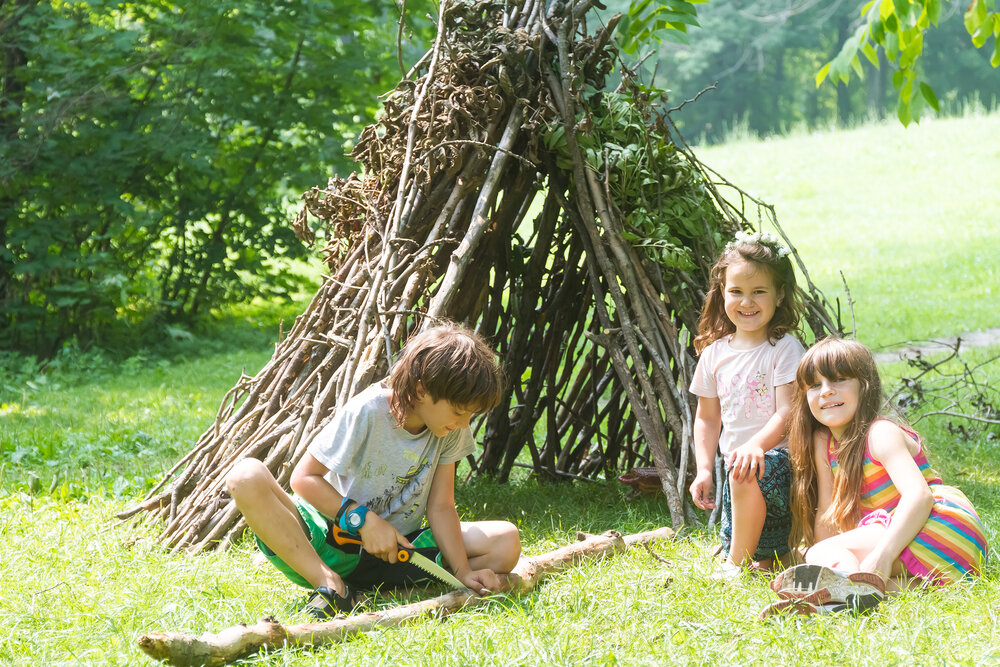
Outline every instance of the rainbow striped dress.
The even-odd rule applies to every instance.
[[[959,489],[944,484],[938,473],[931,468],[922,447],[914,459],[933,494],[934,503],[927,521],[916,537],[904,548],[899,557],[909,574],[923,578],[934,584],[944,584],[958,580],[970,574],[978,574],[985,559],[988,548],[981,520],[968,499]],[[892,514],[901,497],[882,464],[872,457],[870,448],[867,444],[863,465],[864,482],[861,497],[862,517],[859,526],[875,523],[889,525]],[[828,442],[827,451],[833,474],[837,474],[836,452],[832,435]],[[901,427],[917,441],[920,446],[920,438],[914,431]]]

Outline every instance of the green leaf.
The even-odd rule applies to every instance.
[[[830,68],[831,63],[827,62],[817,73],[815,79],[816,87],[818,88],[826,78]]]
[[[912,98],[915,79],[915,73],[911,70],[904,71],[906,80],[899,93],[899,98],[909,104]]]
[[[926,0],[925,9],[926,7],[927,14],[932,24],[937,26],[940,20],[941,12],[941,0]]]
[[[909,0],[893,0],[892,4],[896,15],[900,21],[905,21],[909,14],[910,10],[910,4]]]
[[[940,111],[939,102],[937,97],[932,88],[925,82],[920,82],[920,91],[922,96],[935,111]]]
[[[908,126],[912,119],[910,105],[908,101],[904,101],[902,97],[900,97],[897,102],[897,116],[899,120],[904,126]]]
[[[862,52],[873,66],[877,69],[879,66],[879,60],[877,52],[870,42],[865,42],[862,48]]]
[[[886,33],[884,25],[881,20],[877,20],[872,23],[870,30],[871,35],[876,44],[881,44],[884,42]]]
[[[971,41],[976,48],[981,48],[992,35],[992,26],[987,22],[980,24],[976,30],[971,36]]]
[[[855,72],[858,77],[862,79],[864,78],[864,74],[859,58],[855,55],[850,62],[852,68]]]

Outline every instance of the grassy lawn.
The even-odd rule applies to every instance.
[[[798,249],[813,280],[831,300],[839,296],[846,314],[846,299],[840,273],[845,277],[855,304],[858,339],[872,346],[893,346],[902,341],[960,334],[970,331],[1000,327],[1000,262],[995,251],[1000,245],[1000,197],[995,195],[1000,156],[994,137],[1000,136],[1000,113],[955,119],[927,120],[905,129],[894,120],[850,130],[806,133],[763,141],[748,139],[695,151],[701,160],[752,195],[775,206],[778,219]]]
[[[143,633],[160,631],[213,632],[271,614],[283,622],[305,621],[296,609],[305,595],[270,567],[257,565],[251,542],[223,554],[168,554],[154,539],[160,526],[119,524],[112,517],[142,495],[212,422],[221,399],[245,368],[251,375],[268,360],[280,318],[288,326],[303,304],[292,304],[274,313],[251,309],[231,314],[223,325],[127,358],[71,350],[48,363],[0,353],[0,576],[0,665],[152,665],[135,643]],[[736,585],[711,581],[716,531],[695,526],[654,550],[664,563],[642,549],[556,575],[524,597],[498,596],[489,604],[442,620],[425,619],[368,634],[320,651],[285,651],[247,661],[271,665],[410,665],[995,664],[1000,662],[1000,566],[992,558],[983,577],[938,591],[905,593],[869,616],[757,619],[758,610],[775,599],[764,577],[750,577]],[[905,131],[892,124],[760,142],[746,141],[698,152],[707,163],[777,206],[780,220],[796,241],[814,278],[831,298],[840,294],[840,269],[847,276],[856,305],[860,338],[873,345],[999,326],[997,270],[990,243],[1000,241],[998,207],[987,177],[1000,167],[994,140],[1000,116],[929,122]],[[666,503],[656,498],[631,500],[618,482],[540,485],[530,479],[504,486],[482,479],[457,488],[459,511],[466,520],[505,518],[518,523],[527,555],[536,555],[573,541],[576,530],[638,532],[668,523]],[[948,482],[961,486],[982,514],[991,544],[1000,544],[1000,437],[974,425],[959,433],[944,417],[919,422],[933,464]],[[1000,366],[993,364],[983,382],[1000,387]],[[996,347],[967,353],[972,361],[1000,353]],[[908,370],[896,363],[884,369],[890,379]],[[377,608],[394,603],[383,596],[371,602]]]

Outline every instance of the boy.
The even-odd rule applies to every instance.
[[[502,374],[492,350],[474,333],[451,324],[427,330],[408,341],[389,376],[350,399],[315,437],[290,477],[294,498],[284,492],[261,461],[252,458],[239,461],[227,475],[226,486],[267,558],[294,583],[315,589],[304,610],[320,620],[353,609],[350,590],[402,584],[428,576],[411,564],[396,563],[397,545],[413,548],[433,559],[439,554],[458,579],[476,593],[498,590],[500,583],[497,573],[511,572],[520,555],[518,528],[506,521],[460,523],[454,501],[455,463],[475,451],[469,424],[472,415],[497,406],[502,394]],[[342,543],[344,534],[363,543],[363,547]],[[430,530],[421,530],[422,519],[426,515]]]

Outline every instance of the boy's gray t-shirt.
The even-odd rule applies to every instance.
[[[413,435],[398,425],[388,406],[389,389],[378,382],[350,399],[312,440],[306,451],[330,470],[325,477],[340,494],[358,501],[389,522],[404,535],[420,528],[424,517],[432,479],[438,465],[456,462],[476,451],[469,428],[457,429],[444,437],[437,437],[427,429]]]

